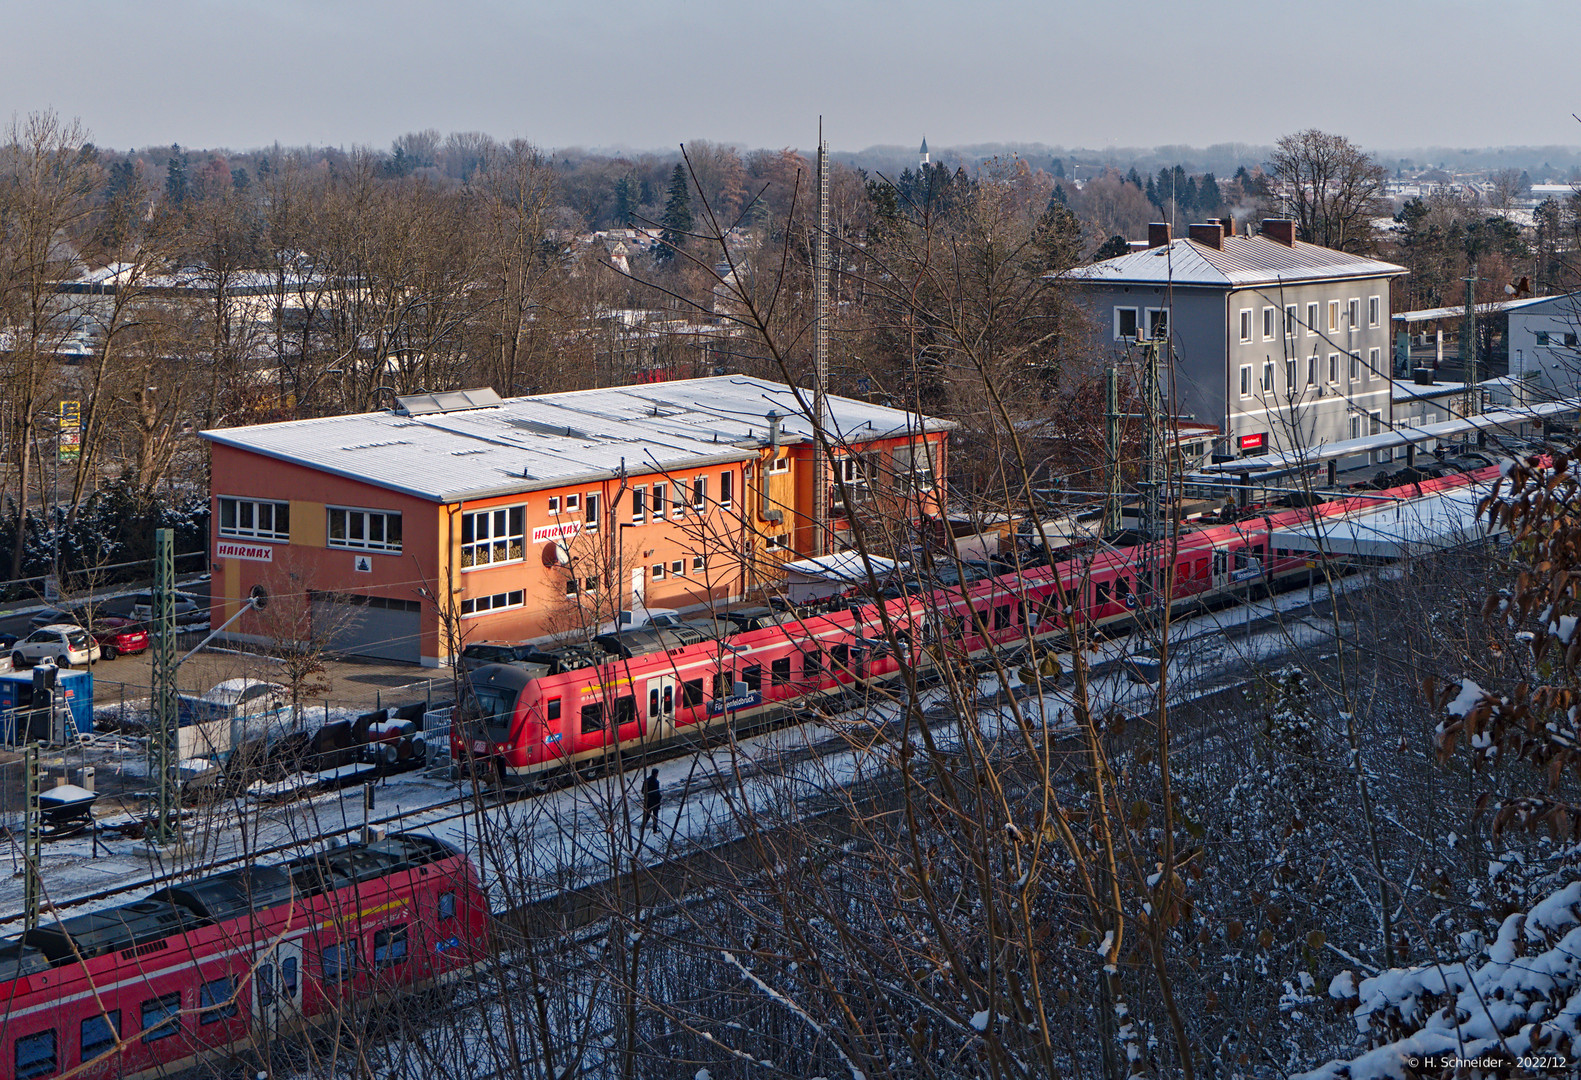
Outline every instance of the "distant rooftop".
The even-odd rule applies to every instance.
[[[1222,250],[1188,238],[1175,239],[1169,244],[1140,250],[1070,271],[1069,278],[1086,281],[1231,288],[1319,280],[1405,275],[1405,267],[1298,241],[1290,245],[1261,236],[1224,236]]]
[[[632,473],[753,459],[768,442],[769,412],[780,417],[782,444],[810,441],[813,424],[791,386],[742,376],[722,376],[498,400],[490,390],[404,397],[405,411],[385,411],[204,431],[210,441],[437,502],[505,495],[606,477],[624,467]],[[952,423],[832,394],[825,399],[832,440],[859,443],[883,438],[949,430]],[[477,407],[466,407],[465,395],[476,395]]]
[[[1555,294],[1492,302],[1475,305],[1475,312],[1478,317],[1507,312],[1554,300],[1568,299],[1581,306],[1581,294]],[[1393,322],[1406,324],[1462,318],[1466,309],[1463,305],[1443,307],[1395,313],[1391,317]]]

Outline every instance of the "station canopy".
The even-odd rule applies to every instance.
[[[1471,544],[1491,535],[1485,518],[1478,520],[1478,503],[1489,491],[1486,485],[1477,484],[1409,499],[1392,499],[1329,517],[1319,516],[1295,526],[1273,530],[1271,541],[1272,547],[1336,556],[1348,556],[1395,560]]]

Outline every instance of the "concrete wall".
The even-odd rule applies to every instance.
[[[1571,396],[1581,391],[1581,316],[1581,294],[1573,294],[1509,311],[1508,351],[1510,374],[1514,378],[1533,377],[1541,390],[1558,397]]]

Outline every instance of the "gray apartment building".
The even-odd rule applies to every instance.
[[[1394,264],[1300,242],[1290,220],[1267,220],[1259,235],[1237,235],[1232,221],[1190,225],[1188,238],[1172,239],[1168,224],[1152,224],[1147,247],[1073,271],[1070,277],[1083,287],[1102,336],[1116,354],[1140,355],[1137,340],[1169,338],[1173,352],[1173,386],[1178,412],[1220,428],[1215,454],[1222,459],[1335,442],[1380,431],[1390,422],[1390,284],[1407,270]]]

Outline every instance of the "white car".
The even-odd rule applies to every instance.
[[[198,721],[247,718],[276,715],[290,706],[290,692],[286,685],[246,678],[233,678],[217,684],[204,694],[196,696],[181,695],[178,704],[183,723],[190,722],[188,718]]]
[[[39,628],[13,645],[11,657],[15,669],[29,668],[42,661],[48,660],[63,668],[92,663],[101,659],[101,648],[83,627],[64,623],[56,623]]]

